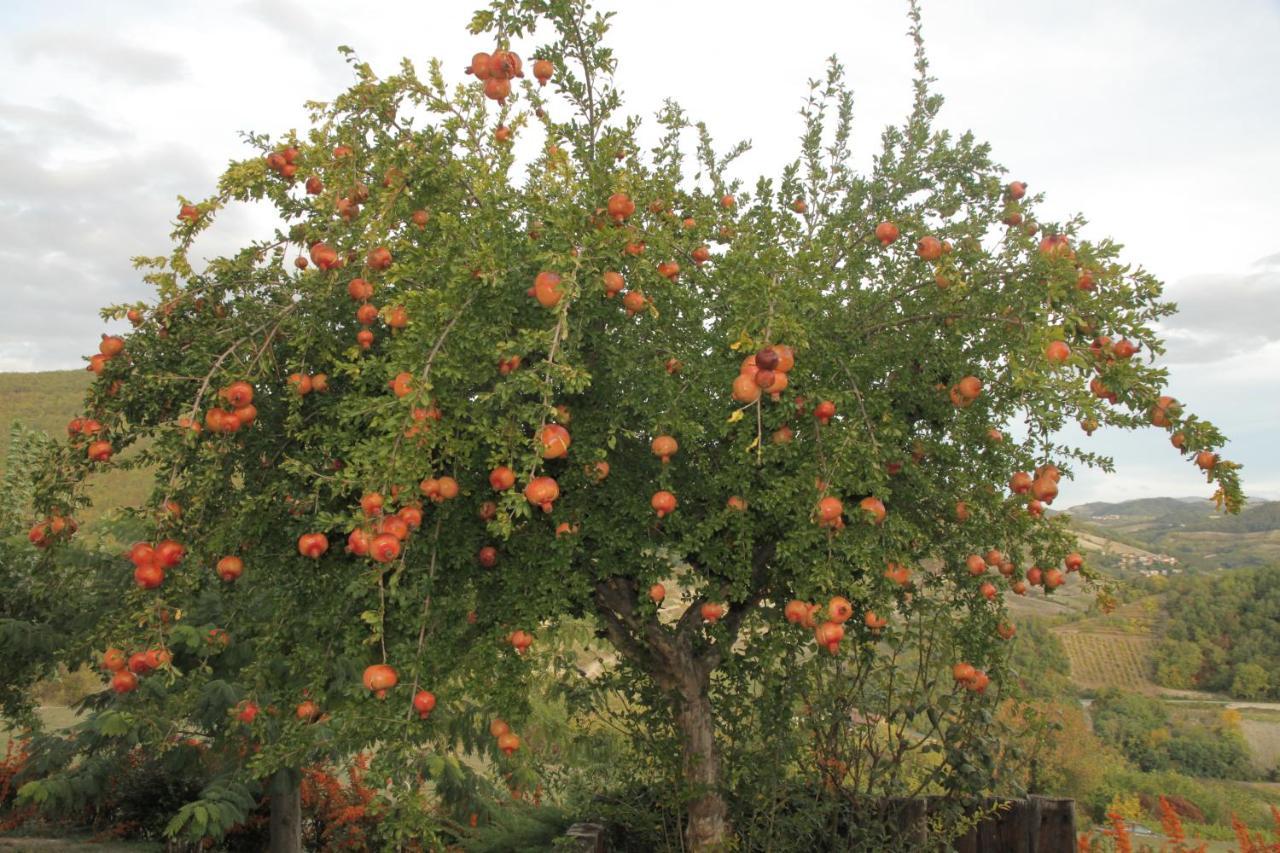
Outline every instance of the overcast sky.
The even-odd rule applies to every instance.
[[[1126,258],[1161,276],[1182,311],[1169,322],[1171,393],[1222,426],[1232,439],[1225,454],[1245,464],[1245,489],[1256,496],[1280,498],[1280,237],[1280,6],[1275,0],[1079,0],[1068,5],[1050,0],[923,0],[925,32],[937,90],[948,98],[940,122],[955,131],[970,129],[993,144],[995,158],[1048,198],[1049,216],[1085,212],[1091,237],[1110,235],[1126,245]],[[464,31],[478,0],[324,0],[161,4],[145,0],[0,0],[0,253],[6,309],[0,312],[0,372],[77,368],[102,331],[96,312],[100,305],[151,296],[129,267],[131,255],[165,253],[178,193],[203,198],[228,160],[245,156],[237,130],[276,132],[303,125],[305,99],[327,99],[351,80],[334,47],[348,43],[379,72],[391,73],[404,55],[422,68],[437,55],[456,78],[472,52],[492,47]],[[885,124],[901,120],[910,104],[911,55],[902,3],[873,0],[771,3],[712,0],[603,1],[618,13],[612,38],[630,111],[649,116],[671,94],[724,143],[747,137],[755,146],[736,175],[774,174],[795,152],[798,107],[808,78],[821,73],[824,56],[839,53],[856,93],[859,155],[867,163]],[[1118,459],[1116,475],[1086,474],[1064,487],[1058,505],[1155,495],[1209,495],[1203,480],[1152,430],[1094,435],[1091,446]],[[242,210],[223,214],[206,249],[229,249],[262,227],[261,215]]]

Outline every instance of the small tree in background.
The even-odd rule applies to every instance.
[[[608,677],[632,683],[653,724],[671,731],[689,849],[712,850],[730,838],[723,738],[752,696],[780,697],[767,722],[791,731],[796,715],[812,721],[813,755],[780,758],[818,773],[827,790],[854,794],[977,793],[992,786],[991,706],[1005,672],[1003,591],[1049,593],[1082,565],[1064,521],[1046,517],[1061,473],[1111,462],[1066,442],[1062,428],[1162,426],[1216,485],[1219,506],[1239,509],[1237,467],[1214,454],[1224,437],[1165,395],[1153,322],[1173,311],[1151,275],[1120,262],[1118,244],[1081,239],[1082,219],[1040,223],[1026,184],[1008,181],[975,138],[938,131],[915,7],[910,11],[917,52],[914,106],[864,176],[851,167],[852,98],[834,61],[806,99],[800,154],[778,177],[744,187],[726,173],[743,145],[724,152],[672,102],[659,113],[660,141],[648,152],[635,143],[641,120],[622,114],[604,16],[577,0],[499,0],[473,19],[468,83],[450,88],[440,62],[381,78],[352,57],[357,83],[330,102],[312,104],[312,127],[277,139],[248,135],[256,155],[228,168],[212,198],[182,205],[171,256],[139,260],[157,301],[106,309],[104,317],[131,319],[134,332],[103,340],[85,410],[40,473],[32,538],[52,576],[75,571],[58,558],[85,479],[113,464],[157,467],[154,497],[131,516],[148,533],[117,562],[119,609],[85,630],[107,652],[113,685],[73,743],[47,749],[26,798],[48,802],[92,790],[119,744],[206,749],[224,757],[225,774],[171,823],[172,833],[216,836],[244,812],[248,783],[272,776],[275,850],[297,845],[297,769],[319,755],[347,755],[377,745],[369,773],[409,797],[425,779],[457,793],[460,750],[487,754],[512,786],[531,790],[545,760],[519,738],[540,645],[564,619],[588,617],[617,653]],[[273,234],[195,269],[187,253],[225,206],[249,200],[272,205],[283,223]],[[531,138],[538,153],[521,175],[512,142]]]

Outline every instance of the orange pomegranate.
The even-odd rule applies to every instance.
[[[651,447],[652,453],[660,458],[663,464],[667,464],[676,453],[678,449],[678,442],[671,435],[660,435],[651,441]]]
[[[660,519],[672,513],[676,508],[678,503],[675,495],[669,491],[665,490],[660,490],[653,495],[651,499],[651,505]]]
[[[560,494],[558,484],[553,478],[544,476],[532,479],[526,486],[523,493],[530,503],[538,506],[546,513],[551,512],[554,503]]]
[[[396,670],[387,664],[375,664],[367,667],[363,674],[363,686],[370,691],[379,699],[384,699],[389,691],[398,684],[398,676]]]

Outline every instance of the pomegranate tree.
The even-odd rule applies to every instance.
[[[1005,592],[1045,594],[1087,567],[1063,522],[1043,513],[1078,467],[1103,461],[1055,436],[1066,425],[1156,426],[1177,436],[1169,464],[1198,464],[1227,510],[1241,503],[1237,466],[1217,454],[1224,437],[1164,393],[1153,321],[1173,310],[1150,275],[1120,262],[1114,242],[1085,239],[1082,221],[1044,222],[1024,183],[1010,183],[982,146],[932,130],[938,105],[920,52],[916,103],[864,175],[851,165],[849,94],[835,65],[806,113],[799,165],[771,184],[733,180],[711,141],[683,150],[684,113],[664,109],[656,151],[643,152],[614,86],[605,26],[580,5],[501,1],[480,14],[442,71],[377,78],[361,64],[356,85],[315,110],[307,131],[251,140],[260,150],[228,169],[215,194],[180,212],[171,255],[144,266],[155,300],[108,309],[135,329],[100,343],[82,425],[48,457],[32,535],[51,571],[75,572],[45,525],[84,506],[84,483],[132,446],[158,471],[151,500],[137,511],[150,541],[118,559],[118,613],[96,627],[118,705],[198,726],[214,744],[255,744],[244,777],[290,779],[308,746],[372,747],[408,781],[427,771],[422,756],[464,741],[510,772],[532,773],[539,742],[519,735],[530,710],[523,684],[547,664],[557,622],[587,613],[662,732],[672,730],[687,848],[718,849],[733,833],[725,765],[749,739],[721,737],[762,690],[775,699],[781,726],[812,725],[826,789],[874,796],[902,779],[852,773],[878,720],[912,749],[946,744],[930,782],[947,791],[985,792],[995,778],[981,717],[1007,677]],[[254,198],[273,205],[283,224],[234,254],[196,267],[189,250],[225,209]],[[856,660],[840,694],[802,704],[797,684]],[[140,671],[116,667],[125,651],[159,645],[172,656]],[[529,168],[518,172],[512,146],[539,139]],[[886,707],[896,677],[912,698]],[[228,712],[186,719],[212,703]]]

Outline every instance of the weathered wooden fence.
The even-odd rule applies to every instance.
[[[950,842],[955,853],[1075,853],[1077,846],[1074,800],[1032,796],[1024,800],[988,799],[975,806],[974,813],[991,813],[966,834]],[[906,844],[922,851],[937,849],[941,839],[930,837],[929,819],[942,801],[927,798],[890,800],[882,804],[882,811],[892,823],[896,823]],[[578,846],[571,848],[584,853],[608,853],[606,842],[607,828],[599,823],[577,823],[565,833]]]

